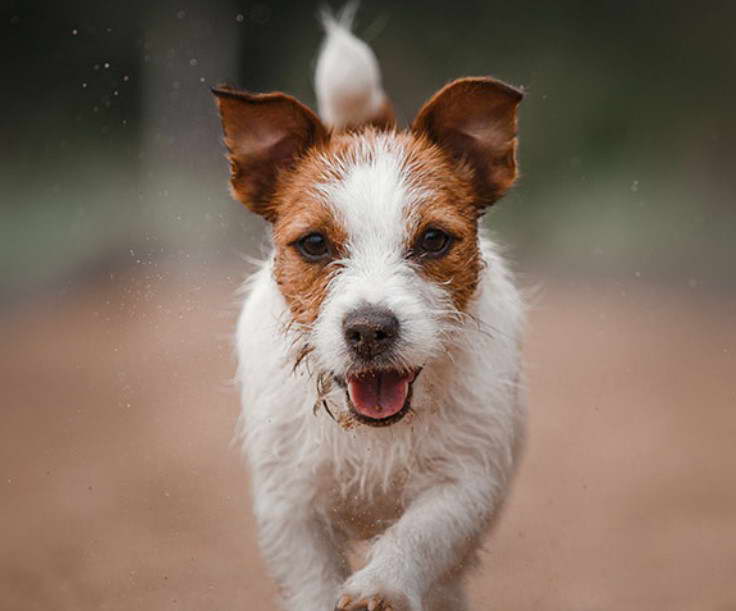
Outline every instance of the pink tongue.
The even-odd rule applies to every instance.
[[[375,419],[387,418],[399,412],[403,407],[407,397],[409,386],[412,376],[407,374],[401,374],[396,371],[382,371],[376,373],[364,374],[358,377],[349,377],[348,382],[348,390],[351,401],[356,411],[365,416]]]

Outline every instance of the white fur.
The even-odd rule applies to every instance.
[[[239,379],[242,385],[242,443],[250,462],[261,549],[282,592],[284,608],[296,611],[330,611],[343,594],[355,599],[383,596],[395,611],[463,611],[467,606],[460,582],[491,520],[503,502],[523,434],[524,402],[520,387],[520,341],[523,313],[522,301],[497,250],[487,238],[478,238],[484,262],[476,294],[464,314],[454,310],[447,288],[425,279],[404,254],[418,205],[432,194],[407,164],[402,146],[390,132],[368,142],[334,174],[344,178],[314,186],[348,233],[348,255],[336,268],[316,323],[307,329],[289,325],[291,315],[274,279],[272,258],[265,262],[251,280],[237,329]],[[383,429],[361,425],[345,431],[323,410],[313,411],[324,397],[336,418],[348,409],[344,391],[336,386],[322,398],[315,382],[322,373],[344,374],[351,359],[340,330],[345,313],[365,302],[389,308],[399,319],[401,333],[396,358],[398,365],[423,369],[414,386],[411,417]],[[365,566],[352,575],[346,557],[351,540],[368,538],[371,542]],[[294,351],[306,340],[315,350],[293,371]],[[330,33],[324,53],[331,53]]]
[[[351,124],[358,124],[374,117],[380,110],[386,99],[381,84],[380,71],[376,57],[368,45],[353,35],[350,31],[355,8],[355,4],[346,6],[337,20],[328,12],[323,13],[322,21],[326,34],[318,59],[315,75],[315,83],[319,114],[327,125],[338,128]]]
[[[379,135],[375,142],[366,143],[340,168],[345,178],[338,182],[319,185],[319,189],[347,232],[350,258],[337,262],[342,270],[333,279],[329,295],[323,304],[320,317],[313,330],[312,339],[319,368],[344,376],[350,361],[342,330],[342,322],[346,314],[365,303],[383,307],[393,312],[399,320],[402,344],[398,352],[399,366],[420,367],[439,349],[438,321],[446,314],[450,306],[448,296],[442,288],[422,280],[405,256],[405,245],[414,223],[413,211],[423,198],[432,197],[430,193],[409,181],[403,147],[390,133]]]
[[[305,611],[331,609],[341,593],[364,595],[398,592],[407,596],[407,610],[463,610],[456,593],[449,607],[433,604],[458,586],[455,582],[504,497],[523,430],[524,407],[519,385],[522,306],[504,265],[489,241],[482,241],[486,264],[474,304],[449,341],[433,355],[415,384],[413,420],[378,429],[363,426],[345,432],[323,411],[312,413],[317,397],[313,380],[303,368],[292,374],[291,341],[282,324],[290,315],[273,278],[271,262],[267,262],[254,277],[236,332],[243,408],[243,446],[250,460],[261,548],[277,582],[284,586],[284,608]],[[380,536],[373,542],[367,566],[350,577],[345,558],[348,538],[366,533]]]

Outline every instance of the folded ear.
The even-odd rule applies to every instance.
[[[280,171],[289,167],[312,146],[327,140],[327,131],[315,114],[299,101],[283,93],[253,94],[224,87],[212,89],[218,106],[224,132],[224,138],[231,166],[231,190],[233,197],[270,221],[275,220],[275,211],[270,200]]]
[[[457,161],[463,161],[469,164],[474,174],[474,183],[479,196],[479,204],[484,207],[499,199],[513,184],[517,176],[516,152],[517,108],[523,97],[522,92],[499,81],[487,77],[459,79],[445,86],[423,106],[412,125],[414,131],[425,135]]]

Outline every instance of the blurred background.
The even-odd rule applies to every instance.
[[[259,557],[254,536],[246,474],[231,439],[238,408],[230,337],[237,308],[235,292],[267,244],[265,225],[228,197],[220,128],[208,87],[226,81],[254,91],[284,90],[315,106],[311,78],[320,36],[316,3],[291,1],[34,2],[0,1],[0,334],[6,347],[0,365],[0,609],[274,609],[274,591]],[[736,609],[736,196],[735,162],[736,4],[729,2],[515,2],[426,0],[420,3],[362,2],[355,31],[373,46],[382,64],[385,85],[405,123],[438,87],[457,76],[490,74],[526,89],[520,120],[522,181],[485,219],[514,262],[522,286],[533,289],[526,353],[531,402],[528,450],[503,520],[487,545],[484,566],[469,580],[475,608],[535,610]]]

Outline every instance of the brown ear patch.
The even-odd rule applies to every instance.
[[[311,110],[294,98],[282,93],[252,94],[227,87],[213,88],[220,114],[231,170],[231,189],[234,197],[271,222],[275,220],[275,211],[270,201],[280,172],[291,167],[309,148],[325,143],[328,138],[327,130]]]
[[[488,77],[459,79],[447,85],[432,97],[421,109],[412,125],[413,131],[423,134],[447,153],[456,162],[469,164],[474,173],[474,185],[478,195],[480,205],[484,207],[496,201],[512,186],[517,177],[516,149],[517,145],[517,108],[523,97],[522,92],[506,84]]]

